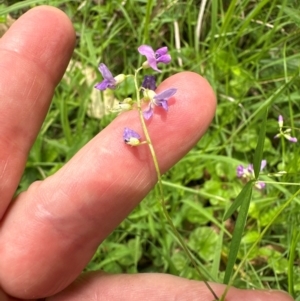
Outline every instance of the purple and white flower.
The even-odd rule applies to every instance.
[[[150,102],[147,109],[143,112],[143,115],[146,120],[150,119],[153,115],[155,106],[161,107],[166,111],[168,111],[168,101],[177,91],[178,90],[174,88],[170,88],[158,94],[151,90],[145,89],[144,92],[144,100],[146,101],[150,101]]]
[[[154,51],[152,47],[148,45],[141,45],[138,49],[139,53],[142,55],[146,56],[147,60],[144,64],[143,62],[143,67],[146,68],[150,67],[156,71],[160,72],[162,71],[157,68],[157,64],[160,63],[168,64],[171,60],[171,56],[168,53],[168,48],[166,47],[162,47]]]
[[[254,179],[255,175],[254,174],[253,164],[249,164],[246,168],[242,165],[238,165],[238,166],[236,170],[237,177],[240,178],[244,179],[247,183],[250,180]],[[265,183],[261,181],[257,181],[255,184],[255,187],[260,190],[264,189],[265,187]],[[266,166],[267,162],[266,160],[262,160],[261,162],[260,171],[262,171]]]
[[[102,82],[97,83],[94,87],[99,90],[114,89],[118,86],[117,85],[124,81],[126,77],[124,74],[121,74],[115,77],[114,78],[112,74],[105,64],[101,63],[100,64],[98,68],[104,79]]]
[[[140,135],[133,130],[126,127],[125,129],[124,127],[123,138],[124,142],[129,145],[134,146],[136,146],[140,144],[140,139],[141,139]]]

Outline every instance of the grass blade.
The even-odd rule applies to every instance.
[[[241,205],[245,199],[249,196],[249,193],[251,196],[252,187],[252,183],[251,181],[247,183],[246,184],[236,198],[230,207],[225,214],[223,220],[224,221],[228,219]]]
[[[259,134],[258,139],[258,140],[254,156],[253,165],[255,178],[257,179],[259,175],[261,163],[263,155],[263,151],[265,138],[266,130],[266,123],[268,110],[266,109],[264,113],[263,114],[263,118]]]
[[[226,268],[224,279],[224,284],[228,284],[231,276],[236,259],[240,245],[245,225],[249,207],[252,194],[252,189],[249,189],[248,187],[252,185],[253,182],[248,182],[246,185],[247,189],[243,189],[239,195],[238,198],[242,198],[244,200],[241,204],[240,209],[237,220],[235,226],[229,252],[227,265]]]

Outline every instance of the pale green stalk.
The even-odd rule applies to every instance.
[[[177,238],[184,251],[192,263],[195,269],[201,278],[202,275],[196,263],[186,245],[177,230],[173,223],[171,218],[168,213],[164,199],[164,194],[162,181],[161,174],[158,162],[154,148],[147,128],[141,107],[140,90],[138,86],[137,75],[139,71],[143,69],[143,67],[141,67],[135,71],[134,79],[136,92],[137,106],[141,123],[146,140],[147,144],[148,144],[154,165],[157,176],[157,183],[159,188],[160,198],[164,214],[174,234]],[[219,300],[218,296],[215,293],[207,281],[204,280],[204,282],[207,287],[212,294],[215,300]]]

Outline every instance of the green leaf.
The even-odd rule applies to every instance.
[[[232,204],[225,214],[223,220],[223,221],[228,219],[241,205],[244,202],[251,198],[253,181],[248,181],[241,191]]]
[[[236,259],[240,245],[245,225],[249,208],[251,198],[252,194],[252,189],[250,190],[247,189],[247,194],[245,194],[240,209],[236,222],[230,247],[226,269],[224,279],[224,284],[228,284],[231,276]],[[249,182],[247,184],[251,185],[253,183]],[[243,191],[242,189],[242,191],[239,196],[240,196]]]
[[[300,19],[299,12],[297,10],[284,6],[277,6],[281,9],[283,9],[283,10],[294,22],[299,28],[300,26]]]
[[[198,227],[191,233],[190,238],[188,243],[189,247],[199,255],[202,259],[206,261],[210,261],[214,259],[216,247],[217,247],[218,239],[218,234],[210,227]]]
[[[261,126],[257,144],[254,156],[253,166],[254,170],[255,178],[257,179],[259,175],[261,163],[263,155],[263,151],[265,138],[266,130],[266,123],[268,110],[266,109],[263,115],[263,118]]]

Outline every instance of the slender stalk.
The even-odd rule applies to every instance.
[[[141,123],[143,130],[153,161],[155,169],[157,175],[158,187],[159,187],[160,199],[162,206],[164,214],[173,232],[177,238],[184,251],[190,260],[198,274],[202,277],[202,274],[197,265],[190,252],[176,228],[173,223],[171,218],[168,213],[165,202],[164,197],[163,185],[162,182],[161,173],[154,148],[144,119],[141,106],[140,91],[138,86],[137,75],[139,71],[144,68],[141,67],[135,71],[134,79],[135,85],[137,102],[137,106]],[[208,282],[204,280],[206,286],[212,294],[216,301],[220,299],[218,297],[211,287]]]

